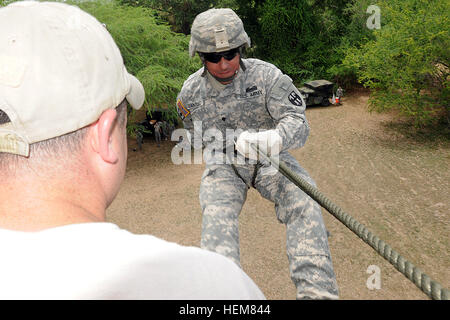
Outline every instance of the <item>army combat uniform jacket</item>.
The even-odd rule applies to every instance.
[[[292,82],[291,78],[283,73],[272,64],[256,59],[242,59],[247,70],[240,69],[233,81],[220,90],[215,87],[207,76],[202,76],[203,68],[190,76],[185,82],[177,100],[177,109],[186,129],[194,136],[194,121],[202,121],[201,127],[196,125],[197,137],[201,137],[209,129],[214,128],[221,131],[225,137],[225,129],[260,130],[276,129],[282,138],[283,144],[282,151],[303,146],[309,133],[309,127],[304,114],[305,107],[299,92]],[[203,141],[203,147],[209,142]],[[199,147],[198,140],[194,147]]]

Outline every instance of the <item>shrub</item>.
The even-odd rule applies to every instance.
[[[356,71],[359,81],[372,90],[371,97],[369,101],[370,109],[380,112],[393,109],[413,120],[415,126],[419,127],[436,122],[444,116],[448,121],[450,113],[449,86],[449,46],[450,5],[448,1],[402,0],[387,0],[380,3],[382,18],[382,25],[381,29],[373,31],[374,39],[368,41],[359,47],[350,47],[343,61],[343,66]]]

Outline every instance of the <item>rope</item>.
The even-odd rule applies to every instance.
[[[287,167],[285,163],[267,155],[252,144],[250,144],[254,149],[258,151],[261,156],[272,164],[282,174],[301,189],[330,213],[360,238],[369,245],[384,258],[388,261],[400,272],[410,280],[423,292],[429,297],[434,300],[449,300],[450,296],[450,290],[444,288],[437,282],[433,280],[410,262],[401,256],[398,252],[393,249],[386,243],[371,232],[367,228],[341,209],[341,208],[332,202],[316,188],[307,182],[307,181]]]

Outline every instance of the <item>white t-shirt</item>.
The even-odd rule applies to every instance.
[[[265,299],[264,295],[251,279],[232,261],[218,254],[195,247],[186,247],[148,235],[139,235],[128,232],[111,223],[82,223],[58,227],[36,232],[22,232],[0,229],[0,299],[145,299],[190,300]]]

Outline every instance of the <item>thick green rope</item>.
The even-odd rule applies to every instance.
[[[289,168],[281,161],[273,157],[269,157],[261,151],[256,148],[255,146],[251,145],[254,149],[258,151],[261,156],[272,164],[279,172],[296,185],[318,203],[359,237],[368,244],[383,257],[388,261],[399,271],[410,280],[429,297],[434,300],[449,300],[450,294],[450,290],[443,288],[440,284],[433,280],[410,262],[401,256],[398,252],[393,249],[386,243],[371,232],[364,226],[332,202],[316,188],[310,184],[300,176]]]

